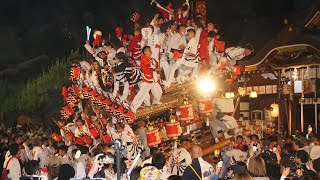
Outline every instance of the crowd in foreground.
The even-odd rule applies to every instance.
[[[320,148],[318,140],[312,134],[308,134],[308,138],[298,132],[293,136],[285,138],[277,134],[243,136],[237,135],[235,141],[217,151],[214,157],[203,157],[202,148],[186,136],[179,137],[179,143],[173,143],[171,152],[164,152],[158,147],[149,147],[146,136],[146,122],[134,120],[132,113],[137,113],[142,106],[160,105],[162,93],[161,85],[169,88],[173,82],[180,83],[195,79],[202,73],[212,76],[219,76],[223,70],[231,73],[231,78],[226,82],[231,83],[236,80],[239,73],[238,61],[252,53],[254,49],[250,46],[225,48],[225,44],[222,38],[219,25],[209,22],[207,24],[200,13],[194,18],[188,18],[189,8],[188,3],[184,6],[174,9],[170,6],[163,7],[156,2],[157,7],[165,11],[155,15],[152,20],[143,27],[137,24],[132,35],[125,34],[119,26],[115,30],[115,36],[103,36],[101,31],[96,30],[93,34],[94,41],[90,42],[90,32],[84,47],[92,56],[92,60],[74,59],[71,63],[71,74],[72,86],[63,89],[64,102],[68,104],[61,111],[62,118],[55,121],[60,130],[56,132],[39,126],[18,126],[14,128],[6,128],[1,125],[1,147],[2,179],[53,179],[64,180],[71,179],[96,178],[117,179],[117,166],[114,147],[111,142],[120,139],[121,145],[120,175],[122,179],[158,180],[191,179],[282,179],[288,178],[305,179],[317,179],[319,175]],[[233,112],[225,110],[223,106],[214,112],[210,122],[213,137],[218,143],[218,135],[222,133],[226,137],[229,130],[238,128],[234,118],[217,112]]]
[[[311,135],[307,138],[297,130],[296,134],[287,138],[282,137],[278,134],[268,135],[264,138],[259,140],[257,135],[251,135],[248,137],[238,135],[235,140],[227,146],[215,151],[213,156],[208,156],[202,159],[202,150],[200,146],[192,143],[190,139],[184,137],[180,138],[180,142],[177,148],[168,153],[162,153],[158,147],[150,147],[150,152],[148,156],[139,156],[137,163],[127,158],[126,153],[122,153],[121,158],[121,179],[152,179],[156,180],[169,179],[233,179],[237,180],[260,179],[319,179],[320,171],[319,167],[320,159],[320,148],[318,139]],[[87,177],[96,178],[116,179],[116,174],[117,170],[115,160],[115,152],[111,143],[98,143],[94,146],[77,145],[71,144],[67,146],[64,142],[56,142],[50,137],[51,129],[44,129],[39,126],[26,126],[14,128],[7,128],[1,127],[1,163],[3,163],[2,179],[6,179],[5,174],[8,179],[16,180],[21,179],[52,179],[65,180],[73,178],[78,179],[82,179]],[[134,130],[143,132],[143,128],[140,127]],[[131,168],[131,164],[136,164]]]

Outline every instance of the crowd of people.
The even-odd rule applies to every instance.
[[[2,179],[63,179],[104,178],[112,180],[117,178],[117,169],[114,141],[119,140],[121,144],[120,175],[122,179],[161,180],[190,179],[283,179],[287,177],[317,179],[319,174],[318,164],[320,160],[319,143],[314,136],[303,137],[300,133],[287,139],[275,134],[262,137],[253,134],[249,137],[237,136],[235,142],[219,150],[212,161],[202,157],[202,148],[186,136],[179,137],[179,143],[174,143],[172,152],[163,152],[157,147],[149,147],[146,135],[147,129],[145,120],[134,120],[134,114],[143,106],[154,106],[161,105],[162,87],[169,87],[174,83],[181,83],[197,79],[200,75],[213,76],[219,75],[223,71],[230,72],[231,78],[226,82],[231,83],[239,76],[238,61],[254,52],[252,46],[248,45],[241,47],[226,47],[221,35],[220,26],[212,22],[206,23],[201,14],[197,14],[195,18],[190,18],[189,13],[190,8],[188,2],[173,10],[171,3],[165,7],[154,1],[160,12],[154,15],[153,19],[144,26],[135,23],[134,32],[130,35],[124,33],[121,27],[115,28],[115,36],[104,36],[101,31],[95,30],[92,35],[94,42],[90,42],[90,31],[84,47],[92,56],[92,60],[72,59],[71,64],[70,79],[73,84],[69,87],[63,87],[62,94],[66,105],[61,110],[61,118],[53,120],[61,130],[57,131],[36,126],[20,126],[12,128],[1,127],[1,160],[3,164]],[[215,127],[212,134],[217,143],[218,131],[227,131],[236,127],[235,122],[221,125],[220,120],[230,121],[233,117],[214,112],[215,118],[211,119],[211,125]]]

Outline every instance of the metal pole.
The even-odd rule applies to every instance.
[[[117,180],[120,180],[121,178],[121,164],[120,159],[121,151],[120,153],[121,145],[121,144],[119,140],[115,140],[114,145],[114,147],[116,151],[116,156],[117,172]]]

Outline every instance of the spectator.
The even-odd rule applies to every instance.
[[[75,171],[73,167],[69,164],[62,164],[60,168],[57,180],[68,180],[74,177],[75,175]]]
[[[269,179],[266,174],[266,169],[264,160],[259,156],[256,156],[249,158],[248,169],[249,174],[253,177],[253,180],[269,180]]]
[[[250,175],[249,173],[245,172],[236,174],[235,175],[233,179],[234,180],[252,180],[253,179]]]
[[[19,179],[21,176],[21,168],[19,160],[20,148],[18,144],[16,143],[14,143],[9,146],[9,151],[10,155],[9,156],[5,161],[3,165],[4,169],[3,170],[2,177],[7,178],[13,180],[19,180]]]

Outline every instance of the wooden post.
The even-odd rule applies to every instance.
[[[280,108],[281,108],[280,103],[281,93],[280,89],[281,85],[281,70],[278,70],[278,78],[277,76],[278,80],[278,86],[277,90],[278,96],[278,102],[277,102],[279,109],[279,114],[277,120],[278,118],[278,132],[280,132],[282,123],[281,124],[281,119],[282,117],[280,111],[281,113]]]
[[[318,119],[317,104],[319,102],[314,102],[314,106],[315,110],[314,111],[315,115],[314,113],[315,117],[315,128],[316,134],[318,133],[318,129],[317,125],[318,127],[318,121],[317,123]],[[315,92],[314,98],[317,98],[317,76],[318,78],[317,72],[318,68],[316,66],[315,71],[315,87],[316,85],[315,90],[314,94]]]

